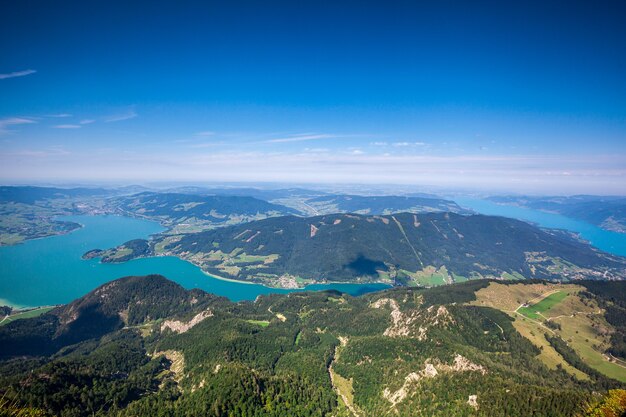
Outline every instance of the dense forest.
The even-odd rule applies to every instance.
[[[335,281],[358,282],[384,281],[397,285],[432,285],[485,277],[561,279],[602,279],[626,277],[626,259],[601,252],[561,231],[547,231],[521,221],[501,217],[477,215],[465,216],[452,213],[432,213],[422,214],[400,213],[386,216],[369,216],[350,214],[336,214],[306,218],[291,216],[276,217],[202,232],[160,236],[149,242],[150,254],[179,256],[196,264],[207,272],[226,277],[278,286],[287,278],[292,286],[305,282]],[[145,246],[133,241],[111,251],[97,252],[104,262],[117,262],[135,257],[146,256]]]
[[[471,305],[476,293],[490,284],[484,280],[428,289],[400,288],[354,297],[335,291],[260,296],[253,302],[234,303],[198,290],[188,291],[160,276],[123,278],[104,285],[84,297],[36,318],[17,320],[0,328],[1,359],[0,364],[0,415],[79,416],[83,415],[152,416],[396,416],[575,416],[613,406],[623,398],[624,385],[586,367],[573,351],[556,340],[551,341],[569,362],[588,376],[581,380],[559,368],[549,369],[538,358],[541,350],[516,331],[508,314],[491,308]],[[609,302],[615,290],[624,293],[624,283],[592,283],[586,295],[599,302]],[[604,292],[602,285],[615,285]]]
[[[469,210],[464,210],[453,201],[431,196],[370,196],[348,195],[325,195],[306,200],[307,204],[315,209],[320,214],[343,213],[357,213],[375,215],[379,215],[403,212],[419,213],[436,212],[451,212],[461,214],[470,214]]]
[[[589,294],[584,294],[588,297],[594,297],[599,300],[599,304],[605,311],[606,321],[618,330],[611,335],[611,346],[609,353],[626,361],[626,291],[624,291],[624,285],[620,282],[605,282],[603,283],[590,281],[581,283],[587,288]]]

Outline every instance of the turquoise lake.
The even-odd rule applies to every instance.
[[[496,215],[524,220],[538,225],[542,227],[568,230],[579,234],[583,239],[588,241],[594,246],[606,252],[622,256],[626,256],[626,234],[608,231],[588,223],[570,218],[557,214],[507,205],[503,205],[484,200],[461,198],[453,199],[460,205],[473,210],[478,213],[490,215]]]
[[[135,238],[144,238],[164,230],[157,222],[117,216],[69,216],[61,219],[80,223],[83,227],[68,234],[27,241],[22,244],[0,248],[0,305],[10,305],[18,307],[61,304],[75,299],[111,280],[125,276],[134,275],[161,274],[187,288],[199,288],[218,295],[225,296],[234,301],[253,300],[260,294],[285,293],[290,291],[265,287],[260,285],[231,282],[212,278],[190,263],[174,257],[156,257],[139,259],[119,264],[103,264],[96,259],[84,260],[80,257],[88,250],[96,248],[104,249],[115,246]],[[356,295],[388,288],[385,284],[317,284],[304,288],[310,290],[334,289]]]
[[[117,216],[70,216],[62,219],[79,223],[85,226],[69,234],[28,241],[19,245],[0,248],[0,305],[7,304],[20,307],[66,303],[111,280],[130,275],[161,274],[187,288],[200,288],[208,292],[227,297],[234,301],[255,299],[260,294],[290,292],[254,284],[245,284],[220,280],[207,275],[194,265],[174,257],[159,257],[139,259],[119,264],[102,264],[97,259],[81,260],[82,254],[91,249],[112,247],[135,238],[145,238],[164,229],[156,222]],[[626,235],[608,231],[587,223],[556,214],[517,207],[497,204],[484,200],[457,198],[459,204],[482,214],[506,216],[532,222],[543,227],[564,229],[579,233],[581,237],[600,249],[613,254],[626,256]],[[306,290],[335,289],[355,295],[383,289],[389,287],[382,284],[322,284],[307,286]]]

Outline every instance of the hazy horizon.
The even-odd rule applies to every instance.
[[[228,183],[269,182],[382,185],[387,184],[498,193],[626,195],[626,37],[623,2],[600,2],[592,6],[572,2],[507,4],[474,3],[436,4],[343,2],[339,4],[249,3],[199,3],[180,8],[166,2],[124,4],[67,2],[58,6],[26,1],[5,3],[0,8],[0,37],[4,55],[0,68],[0,183],[124,182],[147,183],[163,181]]]

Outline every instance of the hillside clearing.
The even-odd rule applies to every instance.
[[[46,313],[55,308],[54,306],[46,306],[24,311],[20,311],[5,317],[0,321],[0,326],[5,325],[16,320],[30,318],[39,316]]]
[[[604,319],[603,312],[594,301],[582,300],[578,293],[585,290],[582,286],[571,284],[551,284],[547,283],[506,285],[492,282],[489,286],[476,292],[477,300],[471,304],[496,308],[514,317],[513,327],[542,351],[538,358],[549,368],[554,369],[559,365],[569,373],[580,379],[588,379],[587,375],[570,365],[547,341],[545,334],[557,335],[570,346],[587,365],[607,376],[626,383],[626,369],[616,363],[609,361],[603,352],[609,347],[609,336],[613,329]],[[547,322],[557,323],[560,328],[554,326],[548,327]]]
[[[517,308],[518,312],[526,317],[538,320],[547,319],[547,317],[542,313],[546,313],[568,296],[568,292],[564,291],[555,291],[547,294],[539,301],[533,304]]]

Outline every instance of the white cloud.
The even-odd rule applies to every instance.
[[[44,148],[32,149],[34,148],[28,148],[12,150],[8,150],[0,153],[0,158],[4,157],[15,158],[26,158],[29,160],[32,158],[62,157],[66,157],[72,153],[68,151],[62,146],[57,145],[55,146],[51,146]],[[40,163],[39,159],[36,163]]]
[[[84,125],[93,123],[96,121],[93,119],[84,119],[80,121],[79,124]]]
[[[0,119],[0,135],[11,132],[12,131],[7,128],[12,125],[31,124],[37,122],[28,118],[13,117],[11,118]]]
[[[223,145],[225,143],[220,141],[218,142],[205,142],[188,145],[188,148],[193,148],[197,149],[214,147],[219,145]]]
[[[58,118],[63,118],[72,117],[72,114],[66,113],[61,113],[59,114],[52,114],[47,116],[47,117]]]
[[[326,153],[330,151],[330,149],[328,148],[306,148],[305,147],[304,152],[317,153]]]
[[[12,78],[21,77],[36,73],[38,71],[30,69],[29,69],[27,70],[19,71],[8,73],[0,74],[0,79],[7,79]]]
[[[424,146],[428,145],[424,142],[411,142],[404,141],[400,142],[396,142],[392,143],[392,146],[399,147],[418,146]]]
[[[51,178],[69,180],[80,178],[85,180],[156,181],[162,180],[175,181],[288,182],[297,183],[406,184],[478,189],[494,191],[573,194],[580,193],[605,193],[626,195],[626,155],[492,155],[478,154],[456,155],[437,155],[350,153],[358,148],[348,149],[343,152],[316,153],[312,152],[245,152],[181,147],[147,152],[130,152],[122,147],[114,149],[105,154],[87,151],[66,155],[55,152],[29,151],[41,157],[35,159],[26,152],[20,155],[14,150],[0,148],[0,180]]]
[[[337,136],[326,134],[301,134],[297,135],[293,135],[288,137],[272,139],[263,141],[262,143],[286,143],[306,141],[327,139],[335,137]]]
[[[54,128],[61,129],[78,129],[82,127],[81,125],[71,124],[60,124],[62,125],[57,125],[53,126]]]
[[[134,110],[130,110],[128,111],[120,114],[114,115],[104,118],[105,123],[106,122],[115,122],[127,120],[132,119],[137,117],[138,115]]]
[[[388,142],[371,142],[370,145],[375,146],[387,146],[388,144]]]

